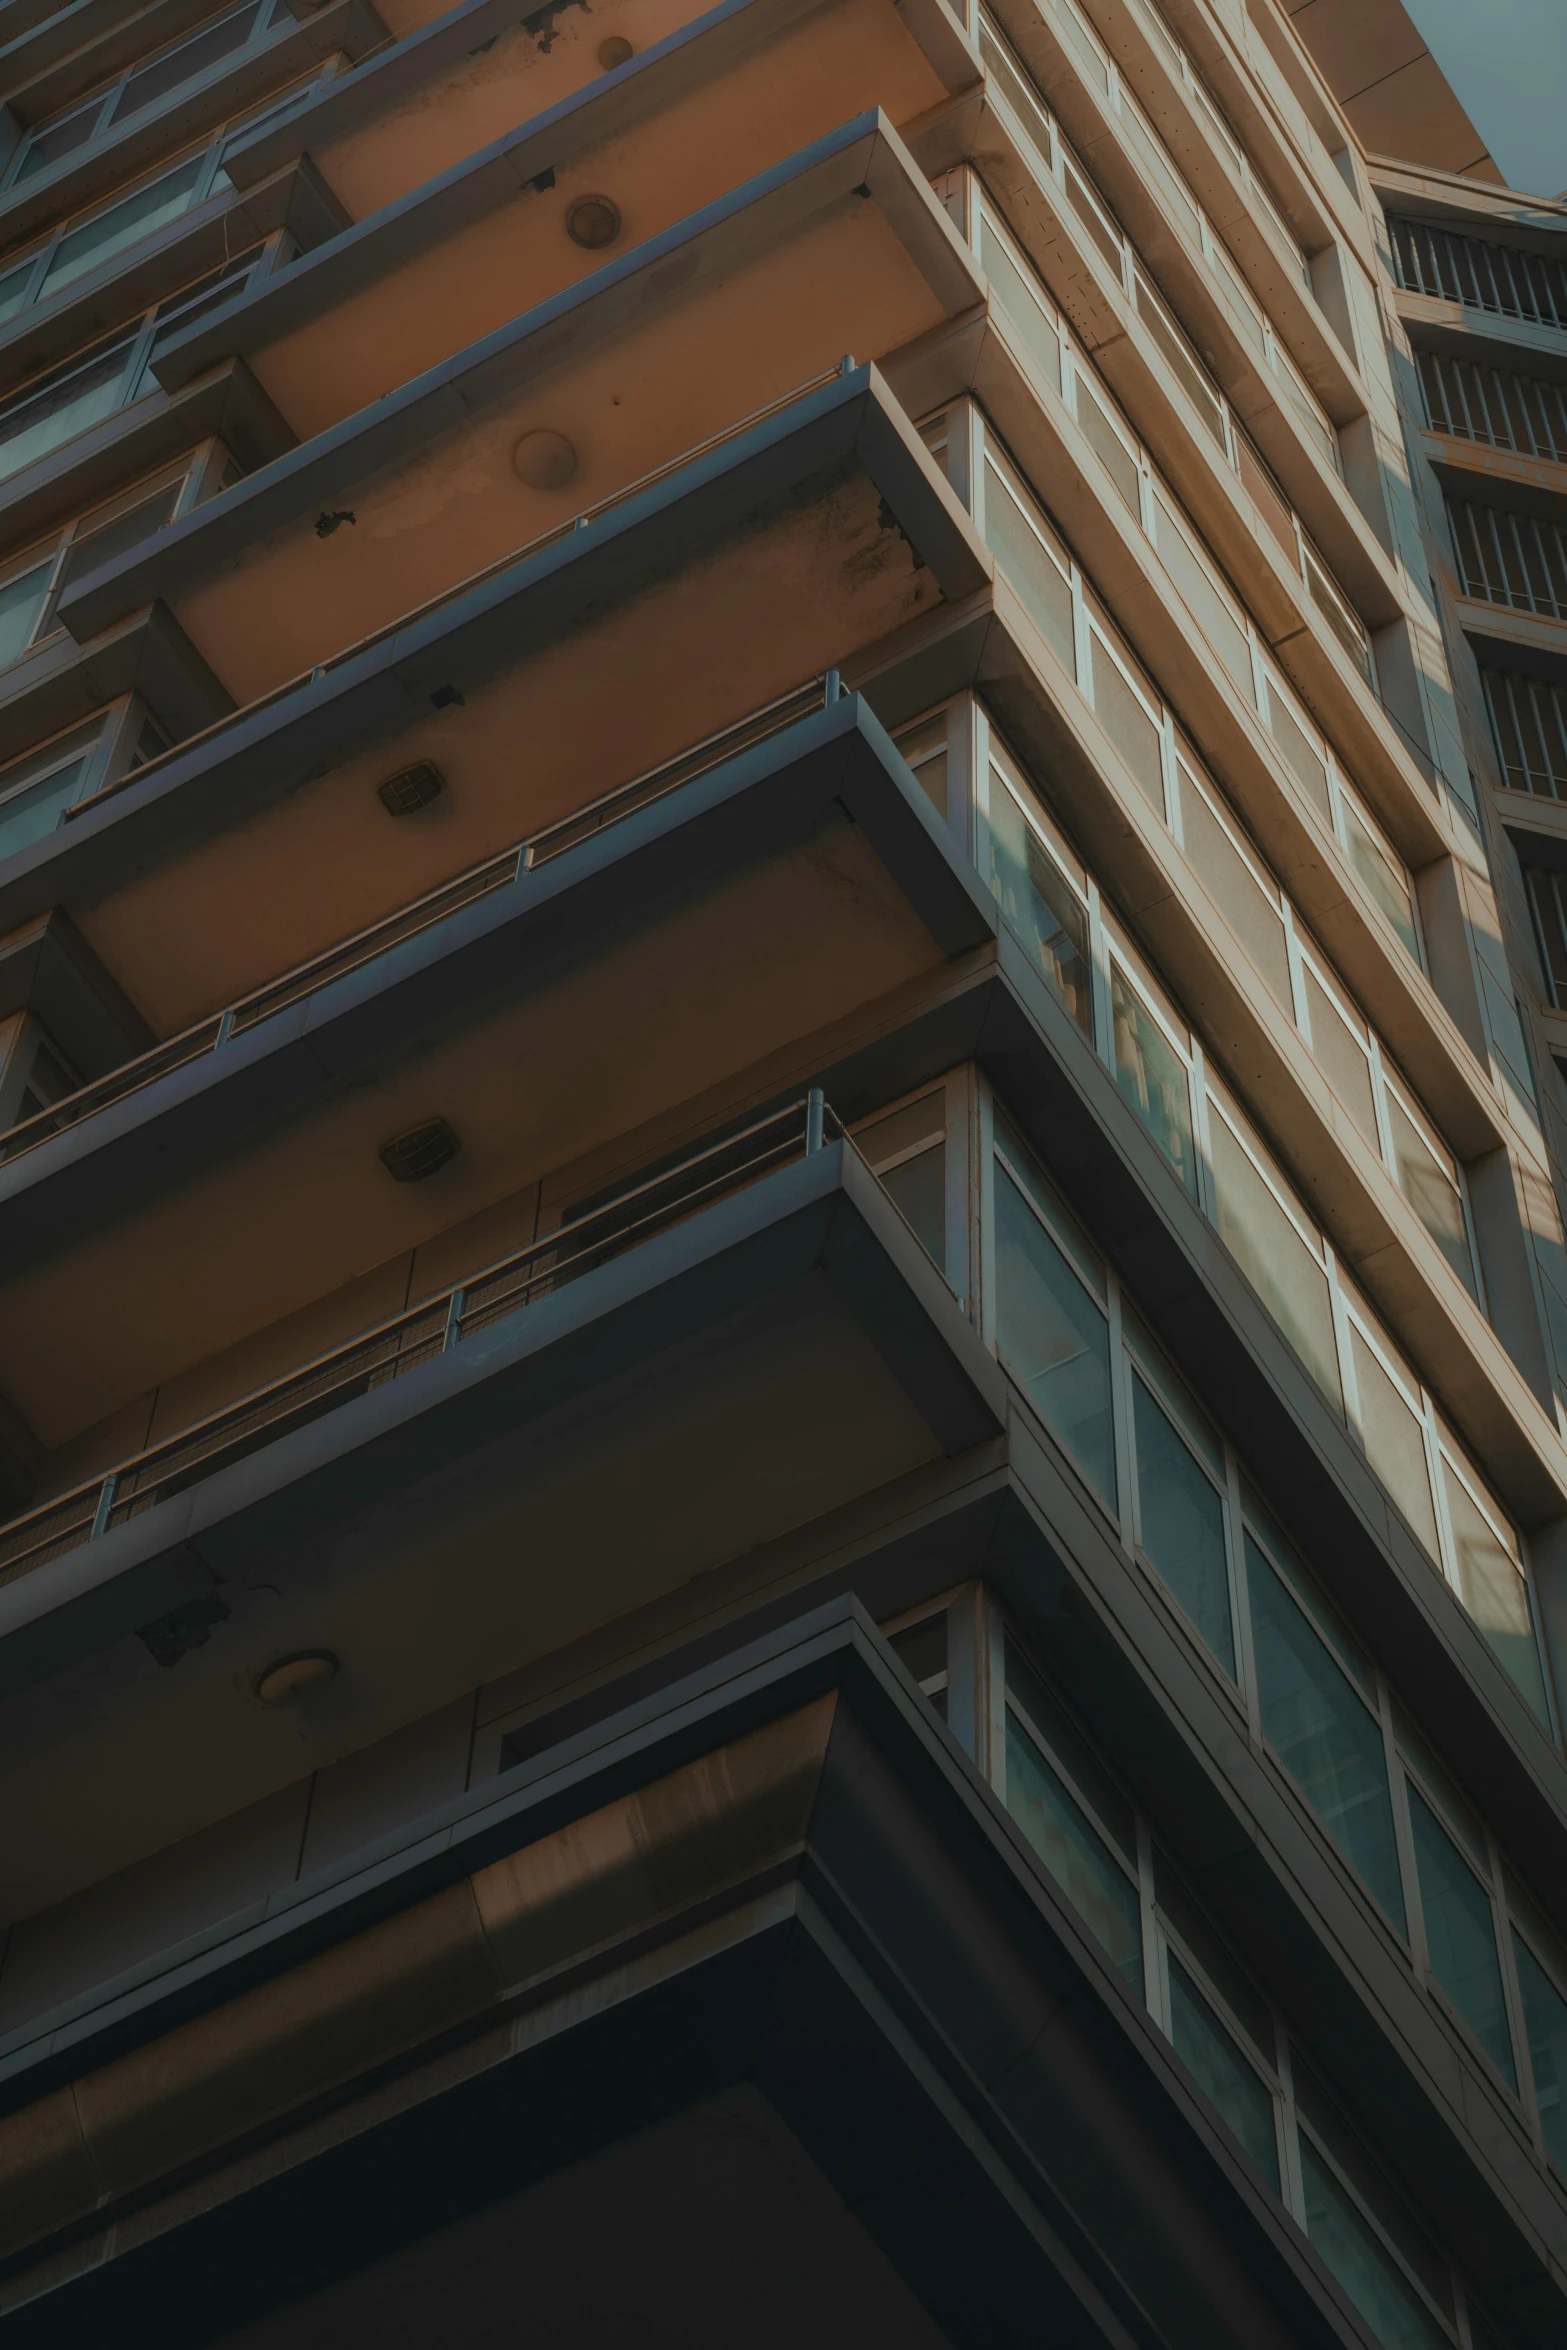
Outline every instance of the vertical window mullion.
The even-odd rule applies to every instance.
[[[1378,1719],[1382,1730],[1391,1801],[1395,1843],[1403,1883],[1407,1934],[1417,1978],[1424,1983],[1429,1973],[1429,1957],[1409,1808],[1407,1783],[1393,1725],[1390,1693],[1384,1676],[1378,1671],[1375,1676]]]

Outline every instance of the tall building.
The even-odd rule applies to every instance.
[[[554,0],[523,18],[492,0],[260,0],[204,17],[200,0],[3,0],[0,226],[0,2345],[855,2350],[1558,2350],[1567,2335],[1567,1093],[1567,208],[1509,192],[1391,0],[969,0]]]

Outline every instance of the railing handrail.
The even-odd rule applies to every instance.
[[[259,1025],[270,1013],[247,1019],[247,1011],[274,995],[283,996],[278,1012],[316,990],[299,984],[318,972],[317,987],[376,958],[375,939],[387,933],[386,950],[439,921],[441,902],[457,896],[464,905],[535,868],[543,845],[579,827],[600,831],[617,803],[628,802],[627,815],[661,796],[660,778],[671,777],[670,789],[723,761],[726,744],[741,734],[759,741],[791,721],[794,709],[818,696],[825,707],[836,698],[837,671],[819,673],[602,794],[589,803],[469,867],[268,980],[231,1003],[0,1132],[0,1165],[8,1165],[58,1132],[225,1043],[234,1033]],[[551,855],[577,844],[566,838]],[[492,873],[494,877],[482,890],[473,886]],[[428,923],[416,920],[424,909],[431,909]]]
[[[568,1248],[567,1264],[584,1252],[570,1247],[588,1228],[624,1214],[627,1207],[770,1131],[793,1127],[800,1133],[799,1156],[808,1156],[825,1145],[829,1122],[837,1139],[847,1139],[847,1131],[826,1104],[818,1087],[805,1096],[701,1147],[687,1158],[643,1178],[531,1242],[471,1272],[414,1307],[406,1308],[245,1394],[174,1435],[142,1448],[94,1477],[0,1524],[0,1539],[7,1539],[80,1506],[77,1523],[87,1523],[88,1503],[93,1503],[91,1540],[107,1529],[117,1488],[129,1478],[198,1444],[205,1434],[244,1420],[270,1397],[277,1397],[407,1329],[445,1317],[445,1337],[439,1352],[446,1353],[462,1339],[463,1301],[480,1288]],[[0,1579],[8,1580],[29,1554],[0,1562]],[[669,1204],[675,1208],[708,1185]],[[631,1233],[651,1218],[633,1219]],[[752,1159],[734,1172],[742,1176]]]
[[[138,766],[63,811],[63,822],[72,821],[208,740],[330,674],[379,643],[386,641],[502,572],[590,525],[594,520],[801,399],[852,372],[854,363],[847,355],[830,369],[825,369],[559,523],[538,534],[330,655],[325,661],[298,672]]]

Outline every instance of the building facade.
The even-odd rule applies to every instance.
[[[1567,566],[1567,208],[1506,191],[1450,95],[1368,106],[1365,40],[1408,20],[1256,0],[553,0],[546,7],[4,0],[0,25],[0,2345],[906,2344],[1155,2350],[1554,2350],[1567,2322]]]

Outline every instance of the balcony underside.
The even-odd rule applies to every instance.
[[[509,2197],[519,2227],[552,2199],[564,2223],[572,2182],[545,2187],[573,2163],[596,2164],[608,2237],[623,2249],[612,2191],[660,2148],[679,2177],[703,2125],[675,2118],[717,2097],[750,2119],[731,2152],[730,2183],[752,2232],[759,2149],[774,2148],[802,2176],[791,2138],[828,2182],[796,2216],[797,2263],[821,2254],[821,2227],[840,2197],[863,2228],[836,2233],[887,2306],[894,2269],[939,2329],[860,2339],[1105,2346],[1198,2311],[1201,2340],[1228,2349],[1345,2339],[1333,2289],[1195,2101],[1158,2036],[1124,1997],[1092,1942],[852,1608],[806,1617],[583,1750],[567,1773],[526,1766],[417,1882],[327,1929],[337,1948],[314,1962],[297,1941],[255,1949],[247,1977],[192,1979],[184,2015],[149,2044],[145,2018],[99,2068],[0,2130],[16,2233],[59,2243],[58,2286],[0,2328],[17,2345],[151,2321],[174,2350],[276,2312],[285,2325],[348,2323],[383,2288],[422,2297],[454,2257],[476,2295],[486,2290],[479,2209]],[[268,2138],[303,2121],[305,2130],[256,2179],[228,2171],[188,2218],[164,2184],[198,2139],[207,2162],[247,2123]],[[112,2256],[95,2233],[130,2194],[141,2214]],[[456,2041],[457,2064],[418,2070],[427,2053]],[[390,2057],[390,2103],[364,2094]],[[448,2319],[410,2342],[453,2339]],[[279,2310],[314,2288],[325,2303]],[[306,2115],[324,2093],[326,2129]]]

